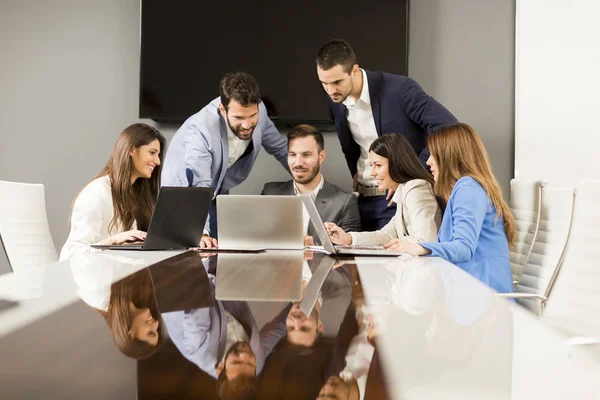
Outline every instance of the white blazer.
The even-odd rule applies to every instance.
[[[421,242],[428,242],[437,241],[437,235],[441,222],[442,213],[433,194],[431,186],[426,180],[416,179],[399,185],[392,200],[398,205],[396,213],[389,223],[380,230],[372,232],[351,232],[353,245],[382,245],[395,238],[403,238],[410,241]]]
[[[111,236],[124,231],[120,223],[109,232],[109,225],[114,215],[114,211],[111,192],[110,179],[107,175],[91,181],[81,192],[74,203],[71,217],[70,232],[66,242],[61,251],[60,261],[70,259],[73,255],[90,253],[92,249],[90,247],[91,244],[98,244]],[[131,229],[138,229],[135,220]]]

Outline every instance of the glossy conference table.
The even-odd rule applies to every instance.
[[[322,254],[297,251],[274,251],[256,254],[235,254],[203,255],[197,252],[152,252],[108,251],[75,258],[22,273],[0,275],[0,399],[216,399],[216,365],[225,345],[217,329],[204,336],[198,326],[227,324],[229,314],[244,310],[240,316],[252,347],[254,338],[269,330],[269,341],[257,355],[258,374],[255,395],[257,399],[294,399],[315,398],[330,375],[336,375],[345,367],[354,376],[362,398],[383,399],[600,399],[600,359],[585,347],[567,346],[564,338],[533,315],[502,298],[452,264],[436,258],[377,258],[333,259]],[[100,311],[115,288],[141,284],[147,276],[157,314],[173,340],[168,339],[148,358],[139,361],[121,354]],[[316,308],[324,329],[311,346],[289,333],[285,320],[299,312],[294,303],[309,313]],[[195,325],[190,328],[185,322],[185,315],[193,315]],[[206,338],[202,343],[194,342],[195,336]]]

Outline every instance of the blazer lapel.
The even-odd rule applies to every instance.
[[[221,158],[220,173],[215,192],[215,198],[219,191],[225,175],[227,171],[227,167],[229,159],[228,139],[227,134],[227,128],[225,118],[219,110],[218,112],[221,117],[220,120],[221,146]]]
[[[380,103],[381,99],[379,95],[382,81],[382,72],[376,72],[364,71],[366,72],[369,88],[369,93],[371,104],[372,111],[377,133],[378,133],[378,137],[382,135],[381,124],[381,110]]]

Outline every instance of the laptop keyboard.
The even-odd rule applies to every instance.
[[[384,250],[384,247],[379,245],[345,245],[341,244],[343,245],[335,245],[336,248],[344,249],[368,250]]]

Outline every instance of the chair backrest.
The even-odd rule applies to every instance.
[[[549,318],[565,320],[564,329],[578,335],[591,336],[600,336],[600,254],[598,250],[600,241],[600,181],[582,180],[577,183],[572,229],[567,245],[565,256],[561,267],[557,272],[555,279],[548,291],[549,297],[544,315]]]
[[[533,293],[547,296],[554,272],[560,267],[567,243],[571,225],[574,201],[574,188],[560,188],[545,186],[540,213],[540,220],[536,237],[529,256],[523,268],[523,272],[516,287],[516,292]],[[522,299],[517,299],[518,303],[538,314],[542,312],[540,300]]]
[[[4,181],[0,181],[0,235],[11,269],[16,272],[30,266],[37,266],[54,262],[59,259],[53,242],[48,223],[46,209],[44,188],[43,184],[28,184]]]
[[[515,242],[515,247],[510,250],[510,261],[513,280],[519,280],[535,239],[537,230],[539,210],[544,188],[545,182],[541,181],[530,181],[513,179],[510,183],[510,208],[515,219],[517,231],[517,236]]]

